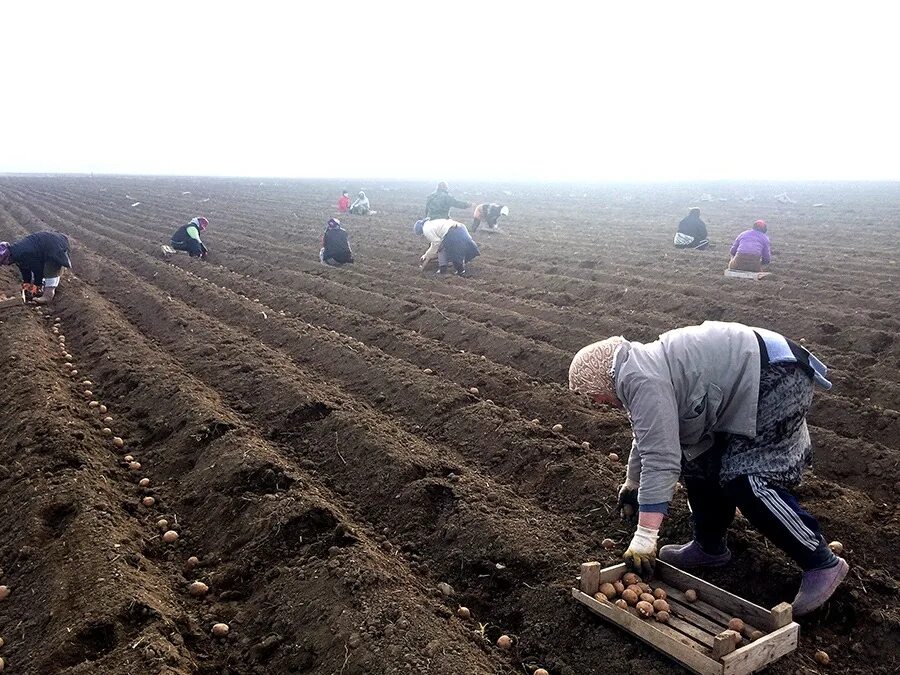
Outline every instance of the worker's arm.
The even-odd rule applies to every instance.
[[[429,247],[424,254],[421,259],[423,266],[427,264],[431,260],[436,257],[440,248],[441,242],[440,240],[438,241],[432,241]]]
[[[187,235],[191,238],[195,240],[199,243],[202,243],[199,234],[199,229],[195,226],[189,226],[186,230]]]
[[[469,208],[471,205],[471,203],[463,201],[453,198],[452,201],[452,207],[457,208]]]

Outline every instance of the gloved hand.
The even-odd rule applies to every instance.
[[[626,566],[642,576],[646,580],[652,578],[655,566],[659,530],[638,525],[630,545],[623,555]]]
[[[619,487],[616,509],[619,511],[622,520],[630,520],[636,517],[639,510],[638,499],[638,485],[627,481]]]

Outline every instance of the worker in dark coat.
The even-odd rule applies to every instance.
[[[437,186],[436,190],[429,196],[426,202],[425,215],[425,219],[436,220],[450,218],[449,212],[451,208],[469,208],[472,204],[454,198],[449,192],[449,188],[447,182],[441,181]]]
[[[200,233],[207,229],[209,222],[207,218],[203,217],[195,217],[189,223],[178,228],[171,238],[171,247],[177,251],[185,251],[189,253],[190,257],[198,257],[202,259],[206,258],[208,252],[207,248],[200,238]]]
[[[67,237],[61,233],[44,231],[32,234],[15,243],[0,242],[0,265],[14,264],[18,266],[22,277],[22,291],[25,302],[34,302],[40,304],[50,303],[53,299],[60,280],[62,268],[72,268],[69,256],[69,243]]]
[[[700,217],[700,209],[695,207],[690,209],[689,214],[680,221],[674,239],[675,248],[702,250],[706,250],[709,246],[709,242],[706,224]]]
[[[331,218],[328,222],[323,237],[322,247],[320,251],[320,261],[324,264],[332,266],[339,266],[354,262],[348,236],[348,232],[343,228],[340,221],[336,218]]]

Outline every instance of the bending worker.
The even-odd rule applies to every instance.
[[[488,229],[494,231],[498,230],[498,221],[501,216],[506,216],[510,213],[507,206],[490,203],[491,204],[480,204],[476,206],[473,216],[473,232],[477,231],[482,221],[486,223]]]
[[[336,218],[331,218],[328,222],[323,236],[322,245],[320,252],[320,261],[324,264],[332,266],[339,266],[354,262],[350,245],[348,233],[342,226],[341,222]]]
[[[208,220],[204,217],[195,217],[187,224],[180,227],[173,235],[170,243],[172,248],[178,251],[187,251],[191,257],[198,257],[202,259],[206,258],[208,252],[207,248],[200,238],[200,232],[205,231],[208,226]]]
[[[767,226],[764,220],[757,220],[754,224],[752,229],[746,230],[737,237],[730,250],[731,259],[727,268],[733,270],[756,272],[762,272],[762,265],[768,265],[771,260],[771,247],[767,232]]]
[[[449,219],[419,220],[414,227],[416,234],[426,237],[431,244],[420,260],[423,271],[434,257],[438,258],[438,266],[437,274],[446,274],[450,263],[454,266],[456,274],[460,276],[467,276],[466,263],[480,254],[478,247],[463,224]]]
[[[52,302],[59,283],[63,267],[71,269],[71,262],[69,256],[69,242],[65,235],[55,232],[39,232],[27,236],[16,243],[0,242],[0,265],[18,265],[22,279],[22,293],[24,301],[45,304]]]
[[[653,342],[644,344],[615,337],[589,345],[576,354],[569,369],[569,389],[589,395],[594,401],[625,408],[635,433],[625,481],[619,490],[619,509],[625,514],[627,504],[639,513],[637,530],[624,556],[629,565],[650,575],[656,558],[658,531],[681,475],[692,514],[693,540],[683,545],[668,545],[659,549],[659,559],[681,568],[724,566],[732,559],[725,535],[738,507],[751,524],[796,562],[803,572],[800,589],[792,604],[795,617],[807,614],[825,603],[848,572],[848,564],[830,550],[815,518],[803,510],[788,489],[798,483],[813,454],[806,419],[812,401],[814,384],[830,389],[825,366],[801,346],[774,332],[735,323],[709,322],[666,332]]]
[[[681,248],[701,250],[707,250],[709,243],[707,229],[706,225],[700,217],[700,209],[695,207],[690,209],[689,214],[680,221],[674,239],[674,247]]]
[[[425,219],[450,219],[449,212],[451,208],[469,208],[472,204],[457,199],[450,194],[448,184],[443,181],[439,182],[435,191],[427,198],[425,212]]]

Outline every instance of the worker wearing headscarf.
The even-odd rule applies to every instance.
[[[700,217],[700,209],[696,207],[690,209],[689,214],[679,222],[674,239],[674,246],[677,248],[683,248],[699,250],[706,250],[709,245],[708,233],[706,225]]]
[[[437,274],[447,274],[449,264],[453,264],[456,274],[460,276],[468,276],[466,264],[480,254],[478,247],[463,224],[449,219],[428,220],[422,219],[415,224],[414,229],[417,235],[424,236],[430,243],[429,247],[420,259],[423,271],[432,259],[438,258],[438,267]]]
[[[370,211],[370,205],[369,200],[363,190],[360,190],[357,198],[350,207],[350,213],[356,215],[367,215]]]
[[[342,226],[341,222],[336,218],[331,218],[328,222],[323,236],[322,245],[320,252],[320,261],[324,264],[332,266],[339,266],[354,262],[347,232]]]
[[[472,204],[457,199],[450,194],[448,184],[443,181],[439,182],[435,191],[427,198],[425,210],[425,218],[436,220],[450,218],[450,208],[469,208]]]
[[[728,267],[732,270],[755,272],[762,272],[762,266],[771,263],[771,248],[770,241],[767,235],[767,224],[762,220],[757,220],[751,229],[744,231],[736,238],[730,251],[731,259]]]
[[[726,535],[737,509],[772,542],[794,560],[803,570],[801,586],[792,606],[796,617],[810,612],[824,604],[848,572],[848,564],[829,549],[815,518],[803,510],[788,489],[798,483],[805,468],[810,464],[812,451],[806,416],[812,401],[814,383],[830,389],[825,366],[804,348],[774,332],[735,323],[709,322],[664,333],[654,342],[644,344],[615,337],[585,347],[576,354],[569,369],[570,389],[589,395],[594,401],[624,407],[634,430],[625,483],[619,489],[619,510],[628,505],[639,512],[637,529],[624,557],[628,565],[650,574],[656,559],[658,532],[680,476],[685,486],[692,514],[694,537],[688,544],[663,546],[658,559],[679,567],[721,566],[731,561]]]
[[[20,270],[22,281],[22,296],[24,301],[44,304],[52,302],[61,278],[62,268],[72,268],[69,256],[69,242],[66,236],[57,232],[38,232],[27,236],[16,243],[0,242],[0,265],[8,265],[15,264]]]
[[[207,229],[209,222],[207,218],[203,217],[195,217],[189,223],[178,228],[172,236],[170,241],[171,247],[177,251],[185,251],[189,253],[190,257],[197,257],[205,260],[208,253],[208,249],[202,241],[199,234]]]
[[[476,206],[473,215],[473,227],[472,231],[476,233],[483,220],[486,224],[488,230],[496,231],[498,228],[498,221],[501,216],[506,216],[510,213],[507,206],[491,203],[484,203]]]

